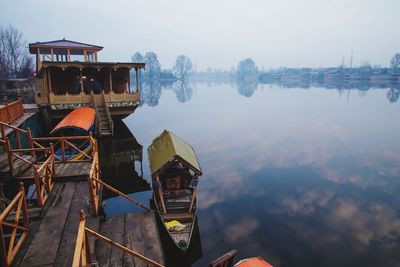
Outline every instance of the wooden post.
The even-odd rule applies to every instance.
[[[40,48],[37,48],[37,72],[39,72],[41,68],[42,64],[41,65],[40,52]]]
[[[26,199],[25,191],[23,182],[19,182],[19,192],[22,192],[23,194],[23,207],[24,227],[29,228],[29,222],[28,209]]]
[[[54,147],[53,143],[50,143],[50,156],[53,157],[52,168],[52,172],[54,177],[56,175],[56,171],[54,162],[55,158],[54,151]]]
[[[94,53],[95,61],[96,62],[98,62],[98,59],[97,52]]]
[[[70,58],[70,49],[67,49],[67,61],[70,62],[71,61]]]
[[[109,88],[111,94],[112,90],[113,92],[112,81],[112,73],[110,68],[109,70],[109,82],[110,90]]]
[[[43,199],[41,191],[40,177],[39,176],[38,167],[37,165],[33,165],[34,169],[34,179],[36,195],[37,195],[37,200],[40,207],[42,207],[44,206]]]
[[[87,53],[85,49],[84,51],[84,60],[86,63],[87,59]]]
[[[80,83],[81,91],[79,92],[83,93],[83,80],[82,73],[82,69],[80,69]]]
[[[29,127],[27,129],[28,134],[27,132],[28,137],[29,147],[33,150],[31,151],[31,155],[35,160],[35,164],[36,162],[36,157],[35,153],[33,149],[34,148],[33,141],[32,133]]]
[[[135,73],[136,87],[136,92],[138,92],[138,72],[139,70],[136,66],[135,68]]]
[[[49,69],[46,69],[47,73],[48,73],[49,87],[49,93],[53,92],[52,91],[52,86],[51,73]]]
[[[52,47],[51,49],[51,58],[53,62],[54,60],[54,52]]]

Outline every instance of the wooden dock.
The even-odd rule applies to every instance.
[[[12,145],[8,138],[0,138],[0,142],[3,146],[0,156],[6,160],[10,178],[20,182],[19,192],[0,214],[0,253],[2,266],[86,266],[99,263],[100,266],[154,266],[163,267],[165,260],[154,214],[150,210],[144,213],[124,215],[110,218],[100,225],[101,204],[102,190],[109,190],[136,204],[138,202],[102,181],[101,182],[97,141],[91,136],[33,138],[29,129],[25,130],[0,122],[2,132],[11,127],[16,137],[16,144]],[[79,139],[89,145],[84,151],[72,142]],[[78,157],[72,160],[67,155],[66,148],[74,150]],[[27,135],[28,144],[24,144],[20,138]],[[23,182],[31,185],[27,191]]]
[[[72,262],[79,223],[79,212],[81,208],[85,211],[88,225],[92,230],[97,230],[99,225],[99,217],[90,216],[90,199],[87,182],[66,182],[64,183],[56,183],[40,217],[34,222],[27,241],[18,253],[13,262],[13,266],[72,266]],[[94,244],[92,241],[92,246],[94,249]]]
[[[141,213],[129,214],[118,216],[108,218],[100,227],[100,233],[114,241],[147,257],[163,265],[165,264],[164,254],[163,252],[155,217],[153,211],[148,211]],[[96,258],[100,266],[120,266],[143,267],[148,266],[146,263],[139,259],[123,253],[119,250],[101,242],[96,242]]]

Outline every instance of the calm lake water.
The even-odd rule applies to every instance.
[[[165,129],[169,129],[192,145],[196,151],[204,173],[198,187],[198,216],[203,256],[194,266],[208,266],[208,262],[234,248],[239,250],[238,259],[260,255],[276,266],[400,266],[400,102],[389,102],[388,89],[371,89],[367,91],[318,88],[284,88],[273,85],[259,85],[255,87],[238,87],[233,84],[202,84],[183,86],[178,84],[156,89],[147,88],[142,94],[145,102],[134,114],[123,121],[136,139],[131,148],[131,159],[137,154],[143,154],[143,176],[140,167],[140,160],[134,164],[124,163],[122,151],[120,161],[108,159],[103,174],[119,180],[126,192],[147,204],[151,195],[149,184],[150,176],[146,149],[155,137]],[[105,211],[108,216],[139,210],[123,199],[107,196]],[[119,151],[127,148],[125,141],[104,145],[105,149]],[[129,136],[129,131],[122,125],[116,133]]]

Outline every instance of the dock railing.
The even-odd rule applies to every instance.
[[[18,193],[11,202],[1,214],[0,217],[0,252],[2,264],[3,267],[7,267],[10,266],[16,254],[20,248],[25,239],[27,238],[29,229],[29,221],[27,205],[25,195],[24,187],[22,183],[20,183]]]
[[[18,118],[22,117],[24,112],[22,98],[18,100],[10,103],[5,103],[5,105],[1,107],[0,108],[0,122],[3,122],[8,124],[13,122],[17,120]]]
[[[73,259],[72,267],[88,266],[92,264],[90,247],[89,242],[89,234],[95,238],[100,241],[107,243],[113,247],[117,249],[134,257],[137,257],[150,266],[163,267],[163,265],[158,263],[151,259],[135,251],[117,243],[102,235],[86,227],[86,222],[85,215],[82,209],[80,212],[80,219]]]

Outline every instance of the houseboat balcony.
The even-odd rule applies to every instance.
[[[139,105],[140,101],[140,96],[138,91],[133,93],[121,92],[123,93],[116,93],[112,91],[111,92],[99,94],[88,94],[84,92],[81,92],[77,94],[72,94],[68,93],[62,94],[56,94],[51,91],[48,95],[42,96],[36,96],[36,103],[40,105],[44,105],[49,106],[54,110],[70,109],[82,106],[87,106],[91,105],[92,101],[92,95],[97,103],[100,102],[104,95],[105,100],[109,108],[120,107],[135,107]]]

